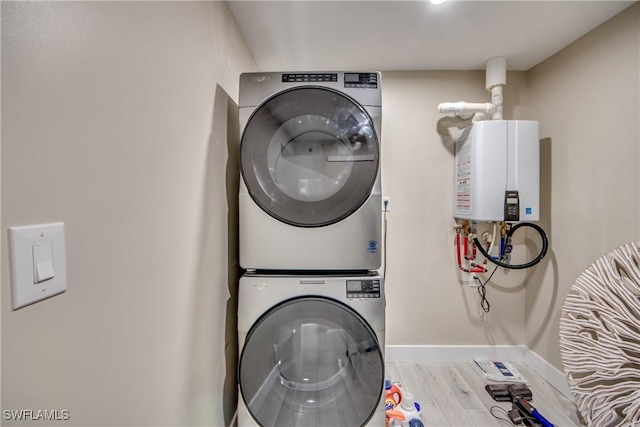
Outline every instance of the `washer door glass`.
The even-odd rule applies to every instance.
[[[342,303],[322,297],[303,297],[286,301],[274,307],[259,319],[248,333],[240,359],[239,368],[239,381],[242,396],[251,415],[262,426],[336,426],[347,427],[364,425],[371,417],[377,408],[382,393],[384,370],[383,356],[374,332],[356,312]]]
[[[241,168],[244,181],[254,201],[268,214],[283,222],[300,227],[312,227],[328,225],[342,220],[358,209],[370,195],[378,173],[379,146],[373,123],[365,109],[346,95],[332,89],[310,86],[287,90],[274,95],[258,107],[249,119],[243,133],[241,144]]]

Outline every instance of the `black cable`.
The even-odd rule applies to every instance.
[[[480,284],[477,288],[479,294],[481,299],[480,301],[480,305],[484,312],[487,313],[490,311],[490,304],[487,298],[486,297],[486,291],[485,284],[480,283]]]
[[[486,289],[485,285],[489,282],[494,274],[497,270],[499,266],[496,266],[493,271],[490,275],[488,279],[483,283],[477,276],[473,276],[478,283],[477,289],[481,299],[480,305],[484,312],[487,313],[490,311],[490,304],[486,296]]]
[[[515,426],[515,424],[508,418],[509,414],[508,411],[503,408],[499,406],[493,406],[490,408],[490,412],[493,417],[498,420],[506,423],[510,426]],[[500,417],[493,413],[494,409],[498,409],[502,411],[503,411],[506,416],[506,418]]]
[[[523,222],[524,223],[518,223],[507,231],[507,240],[515,233],[515,231],[522,227],[530,227],[537,231],[540,235],[542,242],[542,247],[540,252],[536,258],[528,263],[516,265],[512,264],[508,264],[495,259],[490,255],[489,255],[476,236],[474,241],[478,249],[486,259],[498,266],[509,269],[525,269],[533,266],[539,263],[544,257],[548,249],[548,239],[543,229],[536,224]]]

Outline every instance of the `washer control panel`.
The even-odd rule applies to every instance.
[[[362,280],[346,280],[346,288],[347,298],[380,298],[380,279],[366,279]]]

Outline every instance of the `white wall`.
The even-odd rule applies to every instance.
[[[235,290],[237,274],[236,217],[238,131],[236,105],[239,72],[257,69],[225,2],[2,2],[2,409],[68,409],[71,418],[55,425],[222,425],[233,415],[235,365]],[[12,311],[7,248],[7,227],[64,220],[66,227],[68,292],[17,311]]]
[[[526,295],[527,327],[527,345],[546,360],[561,369],[558,328],[560,311],[565,297],[578,275],[599,257],[621,245],[640,238],[640,4],[636,4],[528,72],[528,93],[527,111],[531,119],[539,120],[542,143],[542,178],[543,224],[550,234],[550,252],[546,264],[536,270],[532,286],[528,287]]]

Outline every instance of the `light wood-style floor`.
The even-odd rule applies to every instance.
[[[495,402],[483,387],[488,383],[472,363],[461,363],[414,364],[386,363],[386,377],[402,384],[403,390],[410,391],[421,406],[423,419],[425,427],[446,426],[507,426],[512,425],[504,411],[490,408],[497,406],[509,410],[512,405],[508,402]],[[533,393],[532,404],[545,418],[557,426],[582,426],[577,409],[573,403],[524,364],[514,363],[514,367],[525,379]],[[505,418],[507,422],[496,419],[491,412],[497,416]]]

